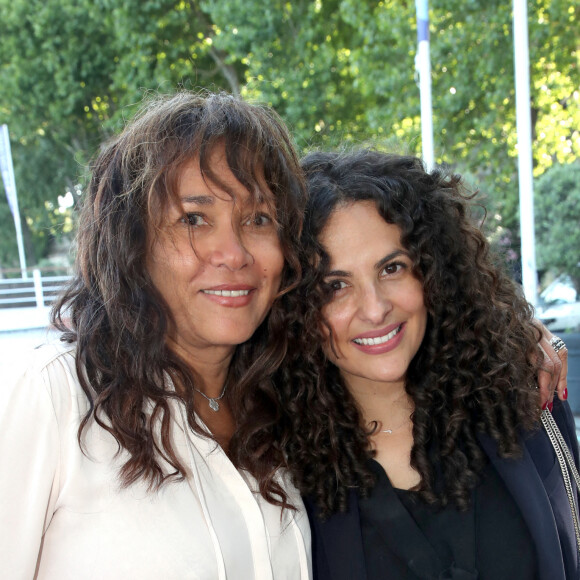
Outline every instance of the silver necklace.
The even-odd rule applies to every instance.
[[[379,432],[382,433],[388,434],[392,434],[393,432],[398,430],[404,426],[408,423],[409,419],[407,419],[402,423],[397,426],[397,427],[389,429],[380,430]]]
[[[220,407],[219,402],[225,394],[227,388],[227,384],[225,384],[221,393],[218,397],[213,398],[209,397],[204,393],[200,390],[194,387],[194,390],[200,394],[206,399],[208,400],[208,404],[211,409],[215,412],[219,411]]]

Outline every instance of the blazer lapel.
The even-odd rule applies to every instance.
[[[562,564],[561,548],[550,502],[537,466],[532,458],[531,453],[549,457],[542,448],[545,444],[540,433],[535,433],[527,439],[522,447],[523,457],[516,459],[505,459],[500,457],[497,452],[497,446],[494,440],[486,434],[479,434],[478,438],[481,446],[488,456],[516,502],[527,525],[535,545],[539,577],[542,580],[566,580],[565,574]]]
[[[314,515],[316,511],[311,504],[307,506],[311,520],[311,524],[316,535],[313,551],[314,559],[319,559],[321,554],[316,551],[323,553],[327,569],[318,576],[321,580],[326,578],[327,571],[331,580],[366,580],[367,578],[362,540],[358,502],[355,492],[351,491],[349,497],[349,507],[347,513],[338,513],[323,521]]]
[[[550,470],[554,461],[549,441],[539,430],[525,440],[522,447],[522,457],[515,459],[504,459],[498,455],[496,442],[485,434],[479,434],[478,439],[481,446],[490,459],[517,504],[526,523],[535,546],[539,580],[566,580],[560,543],[552,508],[542,479]],[[305,500],[317,538],[316,542],[320,544],[319,549],[325,556],[326,570],[320,576],[320,580],[367,580],[361,531],[358,501],[355,492],[351,491],[349,499],[349,510],[345,513],[336,514],[323,522],[312,513],[316,510]]]

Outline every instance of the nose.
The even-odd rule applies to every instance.
[[[383,323],[393,307],[392,303],[385,289],[379,287],[375,284],[370,284],[360,292],[359,301],[358,314],[361,319],[374,325]]]
[[[215,267],[226,268],[233,271],[239,270],[252,263],[253,263],[253,256],[246,248],[239,234],[231,224],[224,225],[212,233],[209,240],[207,240],[206,255],[206,259],[208,263]]]

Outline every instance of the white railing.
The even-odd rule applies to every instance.
[[[32,278],[12,278],[0,279],[0,309],[21,307],[19,308],[33,307],[42,308],[52,303],[66,282],[71,278],[69,275],[53,276],[42,276],[40,269],[34,269],[32,272]]]

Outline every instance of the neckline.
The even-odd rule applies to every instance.
[[[407,494],[414,498],[419,493],[411,489],[407,489],[395,487],[390,480],[383,466],[373,458],[369,458],[369,466],[371,470],[377,477],[377,482],[382,481],[386,482],[395,492],[400,493]]]

